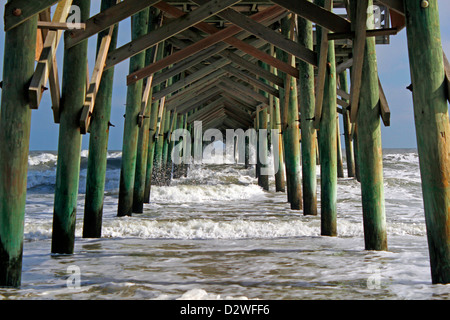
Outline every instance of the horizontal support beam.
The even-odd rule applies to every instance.
[[[376,1],[384,5],[390,9],[398,13],[403,15],[405,14],[405,10],[403,0],[378,0]]]
[[[215,98],[221,94],[221,89],[217,87],[214,87],[214,88],[208,91],[208,92],[193,99],[187,103],[181,106],[177,107],[177,112],[179,112],[179,114],[184,114],[190,111],[195,108],[200,106],[209,101]],[[167,110],[175,110],[171,106],[167,106]]]
[[[211,0],[197,9],[188,13],[153,31],[120,47],[109,54],[106,64],[107,69],[159,43],[181,32],[211,16],[239,2],[241,0]]]
[[[61,0],[41,0],[37,1],[23,0],[14,0],[7,2],[5,6],[4,19],[5,24],[4,27],[5,32],[10,30],[50,7],[56,3]]]
[[[336,74],[340,74],[341,73],[347,69],[351,67],[352,67],[353,63],[353,59],[349,59],[336,66]]]
[[[284,88],[284,80],[276,75],[270,72],[251,62],[244,58],[239,56],[228,50],[223,52],[222,56],[226,58],[232,62],[245,69],[252,73],[253,73],[281,88]]]
[[[266,105],[269,105],[269,98],[266,97],[258,92],[253,90],[253,88],[244,85],[237,82],[235,82],[228,78],[224,77],[222,77],[219,81],[229,86],[237,91],[239,91],[243,94],[247,96],[251,97],[257,101],[258,101]]]
[[[366,37],[373,37],[390,35],[394,35],[398,34],[399,30],[400,29],[394,28],[387,28],[383,29],[375,29],[367,30],[366,33]],[[355,32],[350,32],[346,33],[331,33],[327,36],[329,40],[350,39],[355,38]]]
[[[251,84],[255,87],[264,91],[269,94],[278,98],[279,98],[279,91],[272,86],[265,83],[238,69],[230,65],[227,66],[223,68],[223,69],[227,71],[229,74],[234,76]]]
[[[347,20],[343,18],[324,8],[314,4],[306,0],[272,0],[272,2],[277,4],[306,19],[319,25],[333,32],[338,32],[342,33],[351,32],[351,23]]]
[[[172,93],[184,87],[189,84],[199,80],[205,77],[209,74],[222,67],[230,63],[229,61],[225,60],[220,60],[215,63],[208,66],[176,82],[169,87],[167,87],[158,92],[154,94],[154,99],[157,100],[161,99],[162,97]]]
[[[301,60],[313,65],[317,67],[317,54],[313,51],[289,39],[287,39],[281,34],[267,27],[266,27],[244,15],[232,9],[227,9],[217,14],[218,16],[249,32],[258,37],[265,40],[271,44],[295,56]],[[199,5],[208,1],[207,0],[191,0]]]
[[[73,30],[73,23],[59,22],[38,21],[37,27],[40,29],[45,29],[58,31],[56,30],[65,30],[63,31],[69,30]],[[85,30],[87,24],[83,23],[77,23],[76,25],[76,29],[79,30]]]
[[[189,124],[200,119],[201,119],[201,117],[205,115],[211,111],[220,107],[224,104],[225,100],[222,96],[216,100],[212,102],[204,107],[188,116],[187,122]]]
[[[297,69],[281,61],[276,59],[271,56],[244,42],[233,37],[235,35],[240,32],[241,28],[234,26],[230,26],[225,29],[219,30],[213,26],[206,23],[199,23],[196,27],[212,35],[201,40],[175,53],[163,60],[130,74],[127,78],[127,86],[146,76],[147,74],[151,74],[201,51],[219,42],[224,41],[237,48],[251,55],[276,67],[281,70],[298,78],[299,74]],[[284,9],[276,6],[272,6],[250,17],[256,21],[261,22],[267,20],[284,12]],[[167,10],[174,14],[179,15],[184,13],[175,8],[156,6],[163,10]],[[177,10],[175,13],[173,9]]]
[[[85,22],[86,26],[86,30],[73,30],[65,40],[65,47],[68,48],[72,47],[84,40],[110,27],[148,7],[154,5],[161,0],[124,0],[92,17]]]

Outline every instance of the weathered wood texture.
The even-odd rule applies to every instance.
[[[0,136],[0,187],[0,287],[19,287],[21,283],[22,261],[25,207],[27,186],[27,175],[29,143],[31,120],[31,111],[28,100],[23,91],[29,83],[34,71],[36,35],[37,31],[37,15],[18,26],[6,32],[5,37],[4,65],[1,101]]]
[[[57,164],[53,222],[52,245],[51,252],[58,254],[72,254],[74,250],[75,232],[77,205],[81,151],[81,139],[79,123],[78,119],[85,100],[86,88],[86,74],[80,70],[85,71],[87,64],[87,57],[88,43],[85,41],[72,48],[65,50],[64,55],[63,77],[61,101],[60,124],[58,148],[58,159]],[[81,17],[83,23],[89,16],[90,10],[90,0],[76,0],[72,3],[80,7]]]
[[[302,165],[303,201],[303,209],[304,215],[317,215],[317,187],[316,164],[316,147],[317,133],[313,122],[315,107],[314,84],[314,71],[313,66],[299,61],[299,71],[303,76],[299,78],[299,107],[301,118],[301,143]],[[299,16],[298,21],[298,42],[308,48],[313,48],[313,27],[311,22]]]
[[[429,1],[428,8],[422,8],[419,1],[404,1],[406,13],[406,24],[411,75],[412,83],[415,121],[424,206],[430,258],[432,283],[450,283],[450,164],[449,160],[450,148],[450,126],[448,112],[448,106],[445,93],[445,74],[440,36],[439,17],[438,5],[437,1]]]
[[[83,238],[100,238],[102,233],[102,222],[105,184],[107,164],[107,156],[109,136],[114,72],[114,67],[103,72],[99,88],[95,98],[95,107],[92,114],[92,118],[90,126],[89,145],[89,152],[87,168],[86,190],[83,225]],[[116,46],[118,34],[118,26],[117,24],[112,35],[109,50],[113,50]],[[101,7],[101,12],[116,4],[116,0],[102,0]],[[97,52],[101,47],[102,39],[109,34],[109,30],[107,29],[98,35],[97,44]]]
[[[143,85],[143,81],[141,80],[128,87],[127,92],[127,100],[125,116],[124,134],[123,138],[122,159],[119,192],[118,216],[127,216],[132,215],[133,195],[136,165],[136,161],[138,137],[139,130],[138,121],[139,112],[141,108]],[[136,39],[147,33],[148,27],[149,9],[147,8],[132,17],[132,39]],[[145,51],[139,54],[134,56],[130,59],[129,71],[133,72],[145,66]]]

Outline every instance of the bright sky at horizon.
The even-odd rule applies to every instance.
[[[379,74],[391,111],[391,127],[382,127],[382,139],[384,148],[416,148],[416,141],[412,97],[411,92],[405,88],[411,83],[407,46],[406,31],[404,28],[397,36],[391,36],[391,45],[378,45],[377,50]],[[30,150],[42,150],[51,151],[57,149],[58,141],[59,126],[53,122],[53,117],[51,106],[50,94],[46,92],[43,98],[39,110],[33,110],[30,143]],[[126,77],[128,73],[128,62],[124,62],[117,65],[115,69],[114,89],[112,103],[111,123],[116,126],[110,129],[109,150],[122,150],[122,145],[124,118],[126,98]],[[450,58],[450,21],[444,13],[450,13],[450,0],[438,0],[441,23],[441,37],[444,50]],[[118,46],[122,45],[130,41],[131,36],[129,19],[120,23]],[[91,73],[95,61],[96,37],[91,37],[89,41],[89,51],[88,56]],[[0,61],[3,61],[4,39],[3,23],[0,23]],[[57,56],[61,81],[62,77],[63,43],[61,43]],[[91,15],[97,14],[100,7],[100,0],[91,0]],[[89,141],[89,134],[83,137],[82,149],[88,149]],[[5,0],[0,0],[0,15],[3,17]],[[0,63],[0,75],[3,71],[2,63]]]

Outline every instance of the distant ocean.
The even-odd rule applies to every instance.
[[[152,187],[151,202],[145,206],[144,213],[130,217],[116,217],[121,156],[121,152],[109,152],[104,207],[103,235],[102,239],[81,239],[87,160],[87,150],[82,153],[75,255],[50,255],[55,180],[57,155],[53,152],[31,152],[29,158],[28,189],[26,211],[22,287],[18,289],[0,289],[0,299],[285,299],[450,299],[450,285],[432,285],[430,271],[417,151],[413,149],[386,149],[384,153],[385,200],[388,231],[388,252],[364,251],[360,186],[355,179],[343,178],[338,180],[338,238],[320,237],[320,217],[306,217],[300,212],[289,210],[285,194],[274,192],[274,178],[270,179],[271,191],[267,193],[257,186],[253,169],[246,169],[239,165],[210,165],[191,168],[186,177],[173,181],[170,186]],[[76,269],[79,282],[70,282]]]

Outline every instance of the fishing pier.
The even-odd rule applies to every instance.
[[[269,190],[269,176],[265,173],[270,146],[277,148],[275,178],[276,192],[284,192],[292,210],[301,210],[304,215],[320,215],[322,236],[337,237],[337,187],[340,177],[344,177],[341,145],[346,147],[347,175],[360,181],[365,250],[388,251],[383,179],[381,126],[390,126],[390,108],[378,73],[376,47],[389,44],[391,38],[406,27],[411,75],[411,83],[432,279],[433,284],[450,284],[450,138],[448,104],[450,100],[450,65],[442,49],[437,0],[167,0],[101,0],[100,13],[90,15],[91,0],[8,0],[5,6],[4,27],[5,33],[3,75],[1,85],[0,143],[0,286],[18,288],[21,284],[24,226],[31,119],[34,109],[51,107],[41,105],[42,95],[51,95],[53,121],[59,125],[59,136],[51,254],[74,254],[74,249],[82,135],[90,135],[83,227],[83,238],[100,238],[101,234],[114,73],[116,64],[129,61],[129,73],[124,78],[127,88],[117,217],[142,213],[151,196],[151,186],[186,174],[189,164],[175,162],[173,149],[185,160],[202,151],[202,133],[213,128],[225,133],[227,129],[273,133],[277,135],[258,135],[256,173],[259,186]],[[119,22],[130,18],[132,37],[130,43],[118,47]],[[88,40],[97,36],[96,60],[88,62]],[[58,46],[64,46],[64,65],[57,64],[56,53]],[[248,161],[250,138],[246,140],[246,157]],[[316,171],[320,163],[320,181]]]

